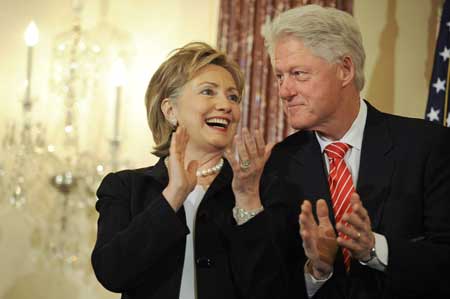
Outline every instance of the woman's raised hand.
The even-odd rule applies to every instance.
[[[257,129],[252,136],[246,127],[241,134],[235,136],[232,146],[226,150],[225,155],[233,170],[233,176],[232,187],[236,200],[236,205],[241,208],[248,211],[254,210],[261,207],[261,203],[259,193],[260,180],[263,170],[272,150],[274,143],[265,144],[263,136],[261,132]]]
[[[176,211],[182,206],[187,196],[194,188],[197,182],[196,172],[198,167],[198,161],[194,160],[189,162],[187,168],[185,168],[185,153],[189,138],[186,128],[179,126],[172,136],[171,143],[169,151],[168,168],[169,182],[167,187],[163,190],[163,194],[173,209]]]

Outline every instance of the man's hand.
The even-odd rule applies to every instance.
[[[336,254],[338,249],[335,232],[329,218],[327,203],[322,199],[317,201],[316,207],[319,223],[317,224],[313,216],[311,203],[307,200],[304,201],[301,207],[301,212],[299,216],[300,232],[303,241],[303,245],[306,255],[310,261],[308,271],[317,279],[321,279],[327,277],[332,272]]]
[[[375,245],[375,237],[373,232],[372,232],[370,219],[367,211],[363,206],[357,193],[353,193],[350,198],[352,207],[352,212],[348,214],[347,213],[343,215],[342,220],[345,224],[341,222],[336,225],[337,231],[349,237],[345,238],[338,237],[337,241],[340,246],[349,250],[351,254],[352,258],[363,261],[370,259],[370,251]]]

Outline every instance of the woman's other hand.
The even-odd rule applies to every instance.
[[[197,182],[196,172],[198,167],[198,162],[195,160],[189,162],[186,169],[185,164],[185,154],[187,145],[189,140],[189,136],[187,133],[186,128],[179,126],[173,134],[169,151],[168,168],[169,182],[167,187],[163,191],[163,195],[176,212],[183,204],[187,196],[194,188]]]
[[[247,211],[251,211],[261,208],[261,203],[259,192],[260,180],[263,170],[272,150],[274,143],[265,144],[263,136],[261,132],[257,129],[252,136],[246,127],[241,134],[235,136],[232,146],[226,150],[225,155],[233,170],[233,176],[232,187],[236,200],[236,206]]]

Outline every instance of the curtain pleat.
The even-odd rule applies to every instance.
[[[271,20],[281,12],[291,8],[308,4],[316,4],[334,7],[352,13],[353,9],[353,0],[274,0],[221,0],[220,4],[218,38],[217,44],[219,49],[223,50],[240,65],[246,79],[244,96],[242,102],[242,115],[240,127],[246,127],[252,130],[259,128],[263,130],[266,142],[278,142],[294,131],[288,126],[277,91],[277,86],[269,57],[264,45],[264,40],[262,36],[262,28],[265,23]]]

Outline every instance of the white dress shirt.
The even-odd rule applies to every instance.
[[[329,171],[329,162],[324,151],[325,147],[331,143],[336,142],[341,142],[349,144],[351,147],[344,156],[344,160],[346,163],[352,176],[353,183],[356,189],[358,181],[358,176],[360,163],[361,151],[364,130],[367,117],[367,104],[360,98],[360,108],[357,116],[350,128],[340,140],[332,140],[328,139],[316,132],[315,134],[320,146],[327,174]],[[383,272],[388,264],[388,248],[386,238],[382,235],[375,233],[375,247],[379,261],[375,259],[365,265]],[[305,271],[305,279],[308,295],[311,298],[316,292],[332,275],[322,280],[318,280]]]
[[[197,185],[194,189],[188,196],[183,205],[185,210],[186,222],[190,232],[186,238],[186,246],[184,262],[181,282],[180,295],[179,299],[193,299],[197,298],[196,283],[195,275],[194,242],[195,222],[197,209],[203,198],[206,192],[206,190],[201,185]]]

